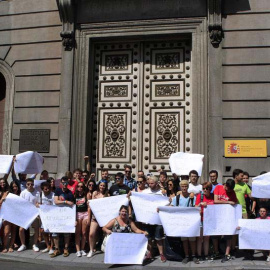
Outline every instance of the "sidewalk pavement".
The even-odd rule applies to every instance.
[[[163,263],[159,260],[159,257],[156,257],[155,260],[148,264],[143,266],[139,265],[120,266],[104,264],[104,253],[98,251],[92,258],[88,258],[85,256],[81,257],[77,257],[76,253],[72,253],[67,257],[63,257],[63,255],[58,256],[54,258],[50,258],[49,253],[35,252],[30,249],[20,252],[15,251],[12,253],[0,253],[0,261],[14,261],[34,264],[51,265],[51,266],[62,265],[73,267],[76,266],[81,268],[100,269],[116,268],[119,267],[123,269],[151,269],[155,270],[167,268],[171,269],[175,269],[177,267],[181,267],[181,269],[220,269],[245,269],[249,270],[256,269],[270,269],[270,263],[262,259],[262,254],[256,251],[254,260],[243,260],[243,257],[238,258],[222,264],[220,259],[213,262],[205,262],[201,264],[197,264],[190,262],[184,265],[180,262],[170,261]]]

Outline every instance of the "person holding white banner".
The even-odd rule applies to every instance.
[[[55,190],[54,203],[57,205],[66,205],[72,207],[74,204],[74,197],[71,191],[67,188],[68,184],[68,177],[65,176],[61,178],[61,180],[62,188],[58,188]],[[52,234],[53,238],[54,236],[55,249],[54,253],[50,255],[51,258],[55,257],[61,254],[59,248],[59,235],[57,234]],[[69,246],[70,234],[68,233],[64,233],[64,251],[63,256],[65,257],[69,256]]]
[[[181,190],[177,196],[173,198],[171,205],[173,206],[180,207],[191,207],[195,206],[194,197],[194,193],[190,194],[188,191],[189,187],[189,183],[187,180],[183,180],[180,182],[180,186]],[[192,255],[192,261],[197,264],[201,263],[200,262],[196,256],[196,237],[181,237],[181,238],[183,245],[185,256],[185,257],[182,261],[183,264],[187,264],[190,260],[189,251],[189,244],[191,249]]]
[[[89,208],[89,215],[91,215],[91,220],[89,236],[89,240],[90,250],[87,256],[89,258],[90,258],[95,254],[96,250],[96,246],[97,234],[100,227],[95,217],[91,211],[91,208]],[[97,190],[93,192],[92,199],[97,199],[104,198],[109,196],[108,190],[108,186],[106,182],[102,182],[100,181],[98,185]]]
[[[26,179],[26,188],[25,190],[21,192],[20,196],[34,205],[37,205],[39,202],[40,198],[40,194],[34,187],[34,180],[30,178]],[[32,224],[32,226],[34,229],[34,240],[33,249],[35,252],[39,252],[39,249],[37,245],[39,232],[39,218],[37,217]],[[25,240],[25,229],[22,227],[20,227],[19,232],[20,239],[21,241],[21,245],[19,249],[18,248],[18,252],[24,251],[26,249]]]
[[[162,225],[155,225],[145,224],[144,226],[144,230],[148,232],[149,237],[148,246],[148,251],[149,251],[145,259],[150,260],[148,259],[152,259],[152,253],[153,245],[152,240],[153,238],[156,242],[160,256],[161,263],[162,262],[166,262],[167,259],[164,255],[164,233]],[[148,188],[142,191],[142,193],[155,195],[166,196],[166,194],[163,194],[160,188],[157,177],[155,176],[150,176],[148,180]]]
[[[203,247],[205,259],[207,262],[210,258],[208,257],[209,249],[209,242],[210,236],[203,236],[203,212],[207,205],[213,205],[214,203],[214,196],[211,192],[212,188],[212,186],[211,182],[206,182],[202,184],[202,186],[203,192],[197,195],[196,199],[195,206],[201,208],[201,224],[200,237],[197,237],[197,250],[198,256],[199,261],[202,261],[202,256],[201,258],[202,252],[202,245],[203,243]]]
[[[228,179],[225,184],[224,186],[217,186],[214,191],[214,203],[217,204],[227,204],[234,205],[238,203],[238,201],[235,192],[234,193],[235,181],[232,179]],[[226,248],[225,255],[221,262],[225,262],[231,260],[230,252],[231,250],[232,239],[232,235],[227,235],[223,237],[226,239]]]

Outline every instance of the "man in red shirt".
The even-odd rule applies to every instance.
[[[225,184],[224,186],[217,186],[214,191],[214,203],[217,204],[227,204],[234,205],[238,203],[238,202],[234,189],[235,185],[235,181],[232,179],[228,179]],[[228,236],[224,236],[224,237],[226,240],[226,252],[224,257],[221,261],[222,263],[227,261],[231,260],[230,251],[231,250],[232,236],[230,235]]]

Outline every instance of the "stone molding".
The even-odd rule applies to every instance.
[[[13,106],[15,86],[15,77],[12,68],[4,61],[0,59],[0,73],[2,73],[6,81],[6,91],[5,110],[3,132],[3,138],[2,145],[2,153],[0,154],[5,154],[7,155],[11,153],[12,130],[13,120]]]
[[[75,43],[74,34],[74,18],[75,8],[74,1],[72,0],[56,0],[58,5],[59,13],[61,21],[63,24],[63,29],[60,34],[62,38],[62,43],[65,49],[65,50],[70,51],[74,48]]]
[[[208,79],[207,56],[208,52],[207,25],[207,20],[204,16],[196,18],[163,19],[157,20],[124,21],[118,22],[82,24],[76,34],[77,47],[75,51],[75,69],[73,91],[73,105],[71,145],[71,158],[70,167],[83,167],[84,165],[81,158],[82,154],[90,152],[87,148],[87,128],[90,124],[86,122],[92,120],[86,117],[92,109],[87,107],[88,94],[92,88],[91,86],[90,65],[92,49],[92,42],[100,40],[117,40],[122,39],[153,40],[160,38],[166,39],[166,37],[175,38],[185,35],[190,37],[192,42],[193,74],[192,84],[193,88],[194,104],[192,112],[195,120],[192,127],[193,137],[193,152],[201,153],[205,155],[204,165],[204,175],[207,176],[208,166],[208,141],[207,137],[208,131]],[[86,134],[86,136],[82,136],[81,134]]]
[[[222,28],[222,19],[221,8],[222,0],[208,0],[208,24],[209,36],[211,44],[216,48],[218,47],[222,40],[224,36]]]

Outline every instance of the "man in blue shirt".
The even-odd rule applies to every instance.
[[[137,187],[137,183],[136,180],[131,177],[132,169],[130,165],[125,165],[125,172],[124,181],[124,185],[126,185],[132,190],[136,188]]]
[[[210,181],[212,184],[212,188],[211,193],[213,193],[216,187],[217,186],[221,185],[221,184],[217,182],[218,176],[218,172],[215,170],[211,170],[209,173]]]

